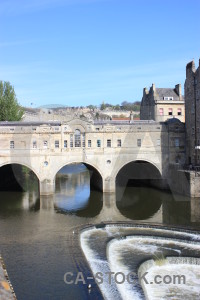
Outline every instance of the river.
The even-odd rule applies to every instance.
[[[134,187],[120,188],[117,192],[117,197],[113,195],[103,195],[100,191],[90,190],[90,175],[84,164],[65,166],[58,174],[56,180],[56,192],[53,196],[39,198],[35,182],[29,182],[31,188],[26,192],[0,192],[0,252],[5,262],[9,276],[15,291],[18,300],[47,299],[103,299],[97,290],[90,292],[82,284],[72,285],[64,283],[64,273],[69,272],[76,273],[81,270],[81,262],[77,263],[82,256],[78,240],[73,244],[73,237],[75,233],[88,224],[95,224],[103,222],[123,222],[130,221],[134,224],[147,224],[181,228],[200,228],[199,199],[191,200],[182,196],[176,196],[166,191],[161,191],[148,187]],[[83,268],[88,267],[85,261]]]

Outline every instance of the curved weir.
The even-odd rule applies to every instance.
[[[82,232],[80,236],[81,246],[87,260],[94,275],[98,272],[101,272],[103,280],[97,282],[104,298],[109,300],[116,299],[145,299],[145,294],[140,279],[141,275],[138,274],[138,270],[145,261],[154,260],[160,262],[165,261],[165,257],[172,256],[181,259],[184,257],[200,257],[200,236],[194,232],[184,231],[174,229],[160,228],[156,228],[153,226],[138,226],[118,224],[114,225],[96,226]],[[125,279],[121,285],[115,281],[123,281],[123,273],[126,276],[131,273],[131,284]],[[194,294],[200,292],[200,285],[192,286],[194,285],[184,287],[188,290],[195,288]],[[177,299],[181,299],[184,294],[179,290],[175,295]],[[112,271],[114,275],[110,278],[110,283],[108,273]],[[119,272],[123,272],[118,277],[113,277]],[[198,269],[197,276],[200,270],[198,266],[194,271]],[[158,285],[157,289],[161,289],[161,285]],[[182,268],[178,269],[181,274]],[[189,275],[186,279],[190,280]],[[146,299],[155,299],[151,297]]]

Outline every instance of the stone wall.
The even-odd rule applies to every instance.
[[[195,150],[195,147],[200,145],[200,68],[199,66],[196,70],[194,60],[193,62],[188,63],[186,67],[185,93],[185,106],[186,114],[185,118],[186,128],[186,163],[194,165],[200,165],[200,150],[198,149]],[[200,60],[198,64],[200,65]]]

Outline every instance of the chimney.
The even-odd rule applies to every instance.
[[[196,71],[195,64],[194,60],[193,60],[187,64],[186,67],[186,79],[188,74],[189,75],[192,71],[194,73]]]
[[[146,86],[143,90],[143,96],[149,94],[149,92]]]
[[[177,84],[176,86],[175,84],[175,90],[178,96],[179,96],[179,100],[183,99],[182,98],[181,89],[181,84]]]
[[[155,93],[156,88],[154,82],[152,85],[152,89]]]

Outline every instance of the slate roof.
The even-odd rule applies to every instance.
[[[175,101],[178,101],[179,99],[179,97],[176,92],[175,89],[169,88],[156,88],[156,92],[158,95],[160,100],[164,100],[164,97],[173,97],[174,102]]]

